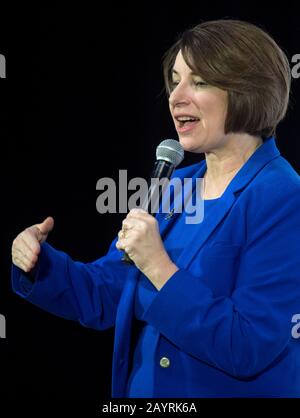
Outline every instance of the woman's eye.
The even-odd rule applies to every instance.
[[[199,87],[206,86],[209,85],[203,81],[196,81],[194,82],[195,86]]]
[[[170,85],[170,89],[171,91],[174,90],[179,83],[178,81],[171,81]]]
[[[193,81],[193,84],[197,87],[203,87],[209,85],[206,82],[202,81]],[[177,86],[178,85],[180,84],[180,81],[171,81],[170,84],[170,91],[173,91]]]

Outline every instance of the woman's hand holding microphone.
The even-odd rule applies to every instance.
[[[159,290],[178,269],[178,268],[170,259],[164,247],[159,231],[157,220],[150,214],[144,210],[140,209],[132,209],[122,223],[122,229],[118,234],[118,240],[115,246],[120,250],[124,250],[135,264],[152,283]]]

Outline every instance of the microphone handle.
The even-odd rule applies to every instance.
[[[156,160],[154,168],[150,180],[148,183],[148,191],[143,203],[142,208],[154,216],[158,212],[163,190],[163,187],[157,187],[156,181],[154,184],[151,184],[151,179],[155,179],[158,181],[164,179],[170,179],[174,170],[174,165],[167,161],[163,160]],[[161,184],[164,186],[164,183]]]
[[[170,179],[174,170],[175,166],[169,162],[164,160],[156,160],[149,184],[147,194],[143,202],[142,207],[146,211],[154,216],[158,210],[162,195],[162,187],[158,187],[158,196],[154,196],[157,194],[157,188],[155,184],[151,188],[151,179],[157,178],[158,180],[168,178],[166,179]],[[135,264],[124,250],[124,253],[121,260],[127,264]],[[157,200],[153,206],[153,197],[153,195]],[[157,210],[152,211],[152,207]]]

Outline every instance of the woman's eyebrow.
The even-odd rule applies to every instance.
[[[189,74],[191,74],[189,75],[200,77],[200,75],[192,71],[191,70]],[[172,69],[172,74],[179,75],[180,75],[180,73],[174,69]]]

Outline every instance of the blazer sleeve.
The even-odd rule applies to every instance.
[[[127,275],[133,267],[125,265],[121,261],[121,253],[115,248],[116,238],[111,245],[107,255],[91,263],[83,263],[74,261],[66,254],[55,249],[46,242],[42,244],[38,267],[35,275],[35,279],[32,283],[26,274],[16,266],[12,265],[12,287],[17,294],[39,307],[51,313],[64,318],[78,321],[85,326],[97,329],[104,329],[114,326],[117,306]]]
[[[300,196],[299,187],[282,198],[279,193],[266,200],[264,193],[260,198],[253,196],[252,209],[247,208],[248,216],[247,230],[248,240],[241,254],[233,291],[227,296],[216,297],[208,285],[209,280],[203,281],[201,275],[197,276],[182,268],[173,275],[160,290],[144,315],[143,319],[156,328],[168,339],[181,350],[234,376],[243,379],[257,375],[277,360],[289,344],[291,337],[291,320],[293,315],[300,312]],[[222,276],[222,264],[218,270]]]

